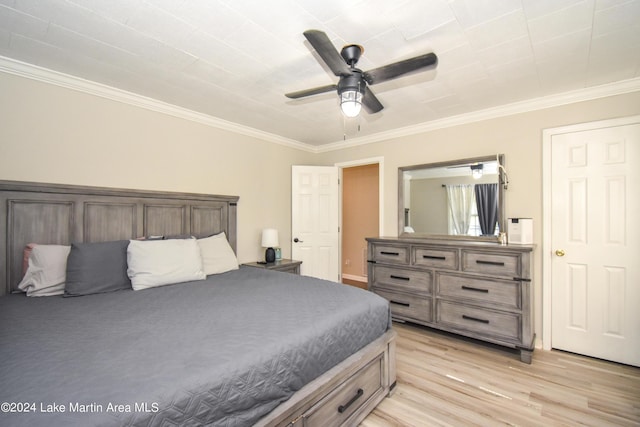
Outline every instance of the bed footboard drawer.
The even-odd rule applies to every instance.
[[[339,387],[307,411],[303,416],[303,426],[308,427],[341,426],[361,407],[370,399],[375,395],[382,392],[383,388],[382,377],[383,379],[383,361],[381,356],[371,362],[347,380]]]

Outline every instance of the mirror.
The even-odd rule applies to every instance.
[[[505,191],[508,183],[504,167],[504,155],[500,154],[437,163],[400,167],[398,171],[398,209],[399,237],[430,237],[496,241],[496,237],[500,231],[505,231],[506,223],[504,215]]]

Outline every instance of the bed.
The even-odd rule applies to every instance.
[[[3,406],[0,418],[1,425],[105,425],[188,425],[271,426],[356,425],[395,387],[395,333],[392,329],[387,302],[371,293],[332,282],[280,272],[243,266],[197,280],[139,290],[125,289],[70,298],[61,296],[29,297],[15,292],[24,272],[24,248],[30,243],[62,245],[120,241],[147,236],[177,236],[182,239],[224,235],[230,248],[236,249],[237,197],[0,181],[0,230],[3,286],[0,301],[0,400]]]

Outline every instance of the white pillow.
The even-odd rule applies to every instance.
[[[70,250],[70,246],[60,245],[35,245],[32,250],[28,260],[28,267],[24,277],[18,286],[19,289],[25,291],[28,296],[45,296],[60,295],[64,293],[66,277],[66,270],[67,260]]]
[[[238,262],[235,254],[228,241],[224,232],[206,238],[198,239],[198,243],[200,247],[203,263],[204,273],[208,275],[223,273],[229,271],[238,269]]]
[[[145,241],[131,240],[127,249],[127,260],[128,264],[127,273],[131,281],[133,290],[137,290],[189,281],[206,279],[202,266],[202,259],[197,239],[173,239],[171,240],[161,240]]]

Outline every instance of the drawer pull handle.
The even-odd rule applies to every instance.
[[[338,412],[340,413],[344,413],[356,400],[362,396],[364,392],[363,389],[359,388],[356,393],[355,396],[344,405],[340,405],[338,408]]]
[[[460,287],[464,290],[467,290],[472,291],[484,293],[489,293],[489,290],[487,289],[476,288],[463,285]]]
[[[399,306],[409,307],[410,305],[410,303],[398,302],[399,301],[390,300],[391,305],[392,304],[401,305]]]
[[[382,255],[399,256],[399,252],[395,252],[382,251],[380,252]]]
[[[473,321],[481,323],[489,324],[490,322],[489,320],[477,318],[465,315],[462,315],[463,320],[464,319]]]
[[[446,257],[444,256],[440,256],[426,255],[422,255],[423,259],[427,259],[442,260],[446,260]]]
[[[479,264],[491,265],[498,266],[505,266],[505,263],[503,262],[491,261],[480,260],[476,260],[476,263]]]
[[[406,281],[410,281],[410,278],[408,277],[399,276],[395,275],[390,275],[390,278],[400,280]]]

